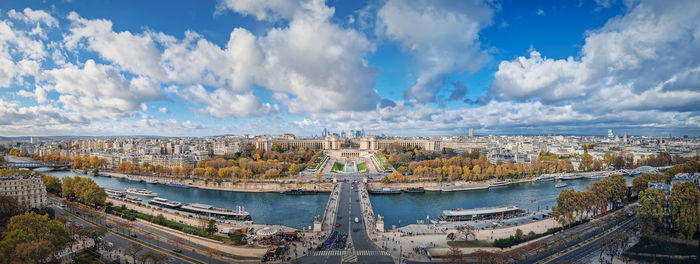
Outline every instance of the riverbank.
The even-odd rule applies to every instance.
[[[333,183],[324,182],[318,183],[302,183],[296,184],[293,179],[282,182],[271,183],[269,182],[257,182],[239,183],[223,182],[220,184],[212,183],[212,182],[205,184],[205,181],[188,179],[180,180],[175,180],[171,178],[154,176],[134,175],[126,174],[115,172],[106,171],[99,174],[107,175],[113,177],[128,179],[138,179],[144,181],[152,181],[157,180],[162,184],[173,182],[184,184],[189,187],[194,188],[213,190],[239,192],[281,192],[291,189],[314,190],[320,192],[330,192],[333,188]]]
[[[498,182],[497,180],[488,180],[490,181],[473,182],[469,181],[439,182],[414,182],[392,183],[383,183],[378,181],[368,182],[367,184],[369,189],[387,188],[400,189],[417,188],[421,187],[428,191],[442,191],[445,184],[448,187],[479,187],[493,183]],[[510,182],[510,184],[514,184],[531,182],[530,178],[525,179],[521,179]]]
[[[162,213],[164,217],[169,220],[193,226],[202,226],[202,219],[209,219],[203,217],[201,218],[195,215],[184,212],[177,211],[144,204],[139,204],[114,198],[108,197],[106,202],[110,202],[115,206],[120,206],[124,205],[126,208],[150,215],[156,216]],[[243,230],[248,230],[252,228],[256,230],[268,227],[274,228],[282,232],[287,232],[300,231],[297,229],[282,225],[254,224],[254,221],[240,221],[226,220],[228,221],[217,220],[217,225],[219,229],[228,228]]]

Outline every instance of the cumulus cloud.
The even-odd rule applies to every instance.
[[[64,37],[65,46],[72,50],[78,48],[83,44],[89,49],[99,54],[103,58],[113,63],[118,65],[125,70],[138,75],[146,75],[158,80],[165,80],[165,73],[160,63],[160,51],[157,49],[153,40],[149,34],[145,34],[135,35],[128,31],[116,32],[112,31],[112,22],[108,20],[100,19],[89,20],[81,17],[75,12],[71,12],[67,17],[71,22],[70,33]]]
[[[21,81],[21,77],[27,75],[34,75],[38,73],[39,69],[39,63],[47,54],[43,44],[40,40],[35,40],[29,37],[27,32],[13,28],[12,23],[5,21],[0,21],[0,87],[9,87],[12,82]],[[20,58],[17,62],[12,56]]]
[[[226,89],[217,89],[212,92],[210,92],[201,85],[194,85],[175,91],[178,95],[190,101],[205,105],[204,112],[215,117],[230,117],[234,112],[236,116],[245,117],[249,117],[263,115],[279,108],[275,105],[271,105],[268,103],[262,103],[252,92],[236,93]]]
[[[313,1],[303,5],[304,12],[298,12],[287,28],[276,28],[269,31],[265,37],[260,40],[260,46],[265,55],[262,67],[264,75],[257,78],[261,85],[276,92],[293,95],[288,102],[281,102],[288,105],[289,112],[296,113],[347,110],[372,110],[380,99],[374,88],[378,70],[368,65],[363,57],[374,51],[374,45],[362,34],[354,30],[342,28],[330,22],[334,9],[326,6],[322,1]]]
[[[377,34],[400,43],[405,51],[411,54],[415,61],[418,72],[418,77],[416,83],[407,93],[421,103],[428,103],[436,101],[436,95],[445,83],[445,75],[456,72],[476,72],[489,60],[489,55],[482,50],[479,38],[479,31],[486,26],[491,24],[494,11],[491,7],[481,1],[416,1],[390,0],[378,11],[376,26]]]
[[[58,100],[66,109],[78,112],[87,117],[96,118],[113,118],[122,117],[143,108],[143,103],[148,101],[159,100],[164,98],[158,83],[146,77],[139,77],[128,80],[113,66],[98,64],[91,60],[87,60],[82,68],[73,65],[45,71],[45,79],[49,84],[44,89],[55,91],[60,94]]]
[[[302,0],[269,0],[265,1],[247,0],[222,0],[217,7],[219,12],[225,9],[229,9],[243,15],[252,15],[258,20],[267,20],[290,19],[300,9]]]
[[[700,84],[700,63],[697,59],[700,55],[700,20],[700,7],[691,1],[643,1],[631,2],[626,14],[610,19],[602,28],[587,32],[581,58],[550,59],[533,50],[528,57],[519,57],[512,61],[502,61],[495,74],[490,93],[497,99],[504,100],[526,101],[536,99],[548,104],[562,105],[571,103],[576,110],[595,113],[630,110],[697,111],[697,103],[700,93],[697,88]]]
[[[42,23],[50,27],[58,27],[58,22],[55,18],[45,11],[41,10],[33,10],[29,8],[25,8],[20,12],[12,9],[8,12],[8,16],[13,19],[21,21],[28,24]]]
[[[160,107],[162,108],[158,108],[158,111],[161,113],[168,113],[168,109],[165,107]]]

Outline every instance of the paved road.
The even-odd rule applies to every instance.
[[[308,256],[298,259],[298,262],[305,263],[395,263],[390,255],[376,246],[367,235],[363,221],[358,191],[354,190],[349,182],[340,182],[340,187],[339,204],[335,223],[340,225],[333,228],[340,234],[344,233],[349,234],[345,249],[332,249],[320,251],[314,251]],[[359,223],[354,222],[354,218],[358,218]],[[353,228],[357,228],[358,232],[353,232]],[[360,183],[362,178],[356,178]]]
[[[632,226],[638,222],[636,217],[626,221],[618,228],[611,232],[603,236],[597,238],[587,244],[583,246],[570,251],[547,262],[548,263],[559,263],[563,262],[568,263],[581,263],[588,262],[592,254],[596,252],[600,252],[604,244],[605,239],[609,238],[620,232],[629,232]]]
[[[121,249],[121,253],[122,252],[131,245],[132,241],[131,240],[115,234],[111,232],[107,232],[103,238],[103,241],[112,243],[113,245],[112,249],[116,250]],[[84,226],[88,226],[93,224],[86,221],[69,213],[64,211],[61,207],[54,206],[54,208],[56,215],[63,215],[69,220],[75,223]],[[183,260],[166,254],[167,258],[166,263],[190,263]],[[146,248],[141,252],[146,252],[147,250]]]
[[[235,259],[220,252],[223,256],[215,256],[210,260],[206,253],[210,249],[185,239],[181,245],[173,246],[169,243],[175,236],[154,227],[149,224],[143,224],[135,221],[129,223],[133,224],[132,230],[136,230],[133,233],[137,235],[137,239],[158,247],[166,251],[170,251],[176,248],[183,251],[180,254],[204,263],[212,263],[221,264],[235,262]],[[109,232],[109,236],[104,239],[119,238],[114,241],[110,240],[105,240],[114,243],[115,249],[120,248],[123,250],[129,247],[132,241]],[[188,263],[178,258],[168,255],[174,261],[168,263]],[[111,215],[106,215],[108,219],[124,221],[125,220]],[[123,232],[116,227],[111,227],[110,232]],[[85,215],[80,216],[97,223],[97,220],[92,219]],[[80,223],[86,225],[91,223],[80,220]],[[123,235],[131,234],[128,232]],[[57,214],[60,212],[57,209]],[[258,260],[256,259],[248,259],[251,260]]]

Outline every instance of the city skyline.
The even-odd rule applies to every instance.
[[[320,135],[324,127],[334,132],[364,129],[367,135],[424,136],[467,135],[472,127],[476,135],[582,135],[605,136],[610,128],[618,135],[641,136],[700,136],[699,78],[700,6],[690,1],[597,1],[528,3],[511,1],[428,1],[416,5],[400,1],[319,1],[249,2],[232,0],[189,3],[81,1],[46,3],[39,1],[7,1],[0,4],[0,132],[0,136],[117,136],[140,135],[169,136],[200,136],[291,133],[302,136]]]

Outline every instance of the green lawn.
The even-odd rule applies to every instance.
[[[343,170],[344,165],[337,162],[336,162],[333,164],[332,171],[335,171],[342,172]]]
[[[367,164],[364,162],[357,165],[357,170],[360,172],[366,172],[368,171]]]
[[[389,166],[386,163],[386,162],[382,156],[377,154],[376,156],[377,158],[382,164],[384,168],[384,170],[389,170]]]
[[[310,169],[317,169],[320,164],[320,163],[325,157],[325,155],[321,154],[323,155],[321,155],[315,160]]]

